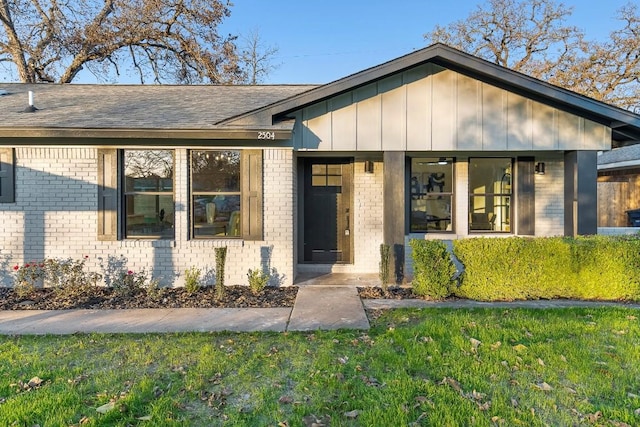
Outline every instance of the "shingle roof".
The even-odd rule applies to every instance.
[[[171,129],[175,130],[198,129],[215,129],[216,123],[237,115],[248,112],[301,93],[316,87],[311,85],[213,86],[121,85],[30,84],[0,83],[0,128],[42,128],[107,129]],[[23,112],[28,105],[28,91],[34,91],[34,104],[38,111],[31,113]]]
[[[609,167],[618,165],[623,166],[631,162],[636,163],[640,163],[640,144],[618,148],[604,152],[598,156],[598,165],[601,166],[608,165]]]

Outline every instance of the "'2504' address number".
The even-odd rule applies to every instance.
[[[259,131],[257,135],[257,139],[260,140],[275,140],[275,132],[271,131]]]

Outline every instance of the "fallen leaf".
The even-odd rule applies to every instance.
[[[28,383],[27,382],[28,387],[34,388],[35,387],[39,387],[42,383],[44,381],[37,376],[36,376],[31,379],[30,379]]]
[[[545,382],[541,382],[543,383],[535,384],[536,388],[537,388],[543,391],[550,391],[554,389],[547,383]]]
[[[638,409],[635,409],[634,413],[635,415],[640,416],[640,408],[636,408]]]
[[[511,404],[513,407],[517,407],[519,406],[519,402],[516,399],[512,398],[511,399]]]
[[[359,413],[359,411],[357,410],[353,410],[344,413],[344,416],[349,419],[355,419],[358,417]]]
[[[499,341],[496,342],[490,345],[491,350],[496,350],[501,346],[501,342]]]
[[[139,417],[136,419],[143,421],[151,421],[152,417],[151,415],[147,415],[145,416]]]
[[[567,360],[565,356],[564,355],[560,355],[561,362],[562,361],[566,363],[567,363]]]
[[[472,351],[475,353],[480,345],[481,343],[482,342],[474,338],[470,338],[470,340],[472,347]]]
[[[625,318],[628,320],[637,320],[637,317],[632,315],[630,315]]]
[[[438,384],[443,385],[448,385],[451,387],[456,391],[462,394],[463,392],[462,388],[459,383],[459,382],[452,378],[446,377],[444,377],[442,381]]]
[[[632,393],[628,393],[627,396],[631,398],[640,398],[640,395],[639,395]]]
[[[527,346],[526,346],[522,344],[518,344],[514,346],[513,345],[513,349],[517,352],[521,352],[527,350]]]
[[[587,420],[591,423],[595,423],[596,422],[601,418],[602,418],[602,414],[601,411],[597,411],[596,413],[586,415]]]
[[[283,421],[278,423],[278,427],[289,427],[289,425],[287,421]]]
[[[341,364],[345,364],[347,363],[349,359],[348,356],[343,356],[345,357],[340,357],[338,358],[338,362]]]
[[[115,402],[111,401],[101,406],[96,408],[96,410],[98,413],[105,414],[115,408]]]
[[[569,387],[565,387],[565,390],[571,394],[577,394],[577,391]]]
[[[290,404],[294,401],[292,397],[288,396],[281,396],[278,400],[279,403],[284,404]]]
[[[539,365],[544,367],[545,365],[544,361],[540,358],[538,358],[537,361]]]

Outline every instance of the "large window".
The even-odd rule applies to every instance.
[[[508,158],[470,158],[469,171],[469,230],[484,232],[510,232],[512,214],[511,210],[512,202],[512,159]]]
[[[453,158],[412,158],[411,163],[411,180],[410,184],[411,202],[411,220],[410,227],[412,232],[437,232],[452,231],[452,220],[453,190],[454,186],[453,179]]]
[[[199,238],[242,237],[240,164],[241,156],[239,151],[191,150],[191,187],[192,237]]]
[[[125,230],[126,238],[174,238],[174,196],[173,192],[174,174],[174,150],[124,150],[124,171],[125,189],[124,196]]]

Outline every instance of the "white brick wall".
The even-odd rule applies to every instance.
[[[536,156],[536,162],[545,162],[545,175],[535,175],[535,212],[536,220],[535,229],[536,236],[555,236],[564,234],[564,166],[562,154],[556,155]]]
[[[374,162],[374,174],[364,173],[364,161],[355,161],[354,166],[354,211],[353,215],[354,251],[354,263],[352,271],[365,273],[366,272],[373,273],[378,272],[380,256],[379,248],[383,240],[383,162]]]
[[[97,151],[89,148],[16,148],[16,204],[0,204],[0,221],[2,225],[0,261],[0,284],[11,284],[11,267],[16,264],[46,258],[68,258],[79,259],[88,254],[87,268],[93,271],[102,271],[100,258],[103,264],[110,258],[124,269],[151,271],[165,285],[183,285],[183,271],[192,266],[213,271],[215,264],[214,247],[227,245],[226,284],[247,284],[246,275],[248,268],[258,268],[267,260],[266,253],[271,252],[270,267],[276,269],[280,283],[284,285],[292,284],[294,264],[293,255],[294,177],[293,152],[289,149],[264,150],[264,241],[220,240],[188,240],[188,211],[189,199],[187,191],[188,174],[186,149],[175,149],[175,240],[124,240],[112,242],[97,242]]]

